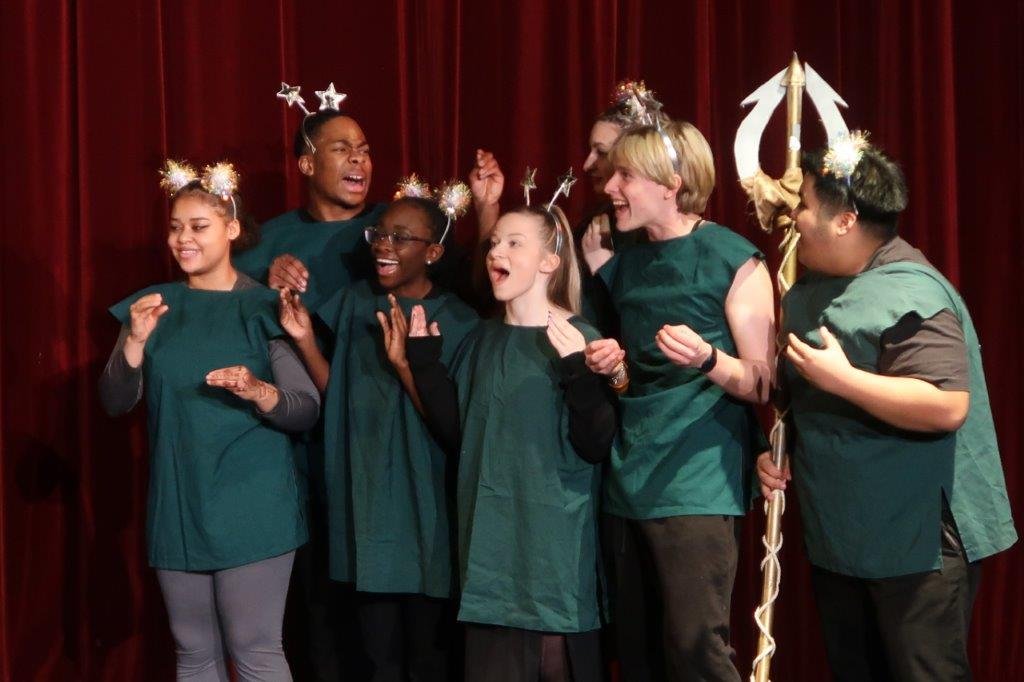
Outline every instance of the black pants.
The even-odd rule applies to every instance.
[[[362,651],[362,644],[355,616],[355,592],[351,585],[339,583],[329,578],[328,563],[328,539],[326,525],[326,509],[322,505],[308,504],[310,541],[296,551],[285,621],[285,650],[295,681],[335,682],[366,679],[369,664]]]
[[[599,630],[561,635],[508,627],[474,624],[466,624],[465,657],[465,682],[600,682],[603,678]]]
[[[873,580],[847,577],[812,566],[812,582],[821,621],[830,666],[836,682],[919,681],[959,681],[972,679],[966,647],[972,609],[980,577],[980,563],[967,563],[962,551],[944,542],[941,570],[898,577]]]
[[[365,648],[373,669],[369,679],[373,682],[446,682],[448,674],[448,659],[454,627],[454,609],[451,600],[430,598],[422,595],[403,594],[358,593],[358,615]]]
[[[735,664],[736,654],[730,643],[730,601],[737,568],[739,522],[734,516],[682,516],[644,520],[631,520],[608,515],[606,537],[611,540],[615,564],[614,619],[622,679],[629,682],[709,680],[737,682],[741,679]]]

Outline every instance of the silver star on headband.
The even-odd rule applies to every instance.
[[[281,82],[281,89],[275,96],[284,100],[288,106],[297,105],[307,116],[311,114],[305,106],[304,98],[300,95],[301,86],[289,86],[287,83]]]
[[[567,172],[559,178],[559,185],[548,204],[545,210],[550,211],[560,195],[568,197],[571,187],[576,183],[577,179],[574,175],[571,165]]]
[[[525,202],[526,206],[530,206],[530,191],[536,188],[535,176],[536,174],[536,169],[527,166],[525,172],[524,177],[521,183],[524,192]]]
[[[331,82],[326,90],[319,91],[315,91],[316,96],[320,99],[321,103],[319,110],[321,111],[329,109],[339,111],[339,105],[347,98],[347,94],[336,92],[333,82]]]

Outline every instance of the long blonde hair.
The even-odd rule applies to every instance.
[[[541,228],[540,234],[542,242],[549,251],[559,256],[560,262],[556,271],[552,274],[548,284],[547,297],[550,302],[575,314],[580,313],[581,279],[572,232],[564,212],[557,206],[552,206],[550,211],[538,206],[529,206],[523,205],[509,212],[540,218]]]

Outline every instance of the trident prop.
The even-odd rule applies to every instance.
[[[795,52],[789,66],[764,83],[743,101],[741,106],[754,105],[738,128],[734,144],[734,154],[741,185],[753,202],[762,229],[770,234],[777,228],[783,233],[780,245],[782,261],[776,277],[780,301],[796,279],[796,247],[799,237],[789,213],[799,202],[798,192],[802,179],[800,168],[802,99],[805,90],[817,110],[829,141],[849,131],[837,105],[847,106],[840,96],[806,63],[802,67]],[[750,682],[769,682],[770,661],[777,647],[772,632],[774,605],[779,593],[781,570],[778,554],[782,546],[781,521],[785,506],[785,494],[777,489],[765,503],[766,529],[762,541],[766,554],[761,563],[763,577],[761,601],[753,615],[759,633],[757,653],[754,659]],[[760,167],[759,154],[761,138],[771,116],[785,96],[787,117],[786,171],[780,180],[771,179]],[[787,463],[785,410],[776,409],[775,422],[770,435],[772,462],[780,469]]]

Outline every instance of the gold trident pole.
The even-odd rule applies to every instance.
[[[769,233],[779,228],[783,233],[780,248],[783,257],[776,279],[781,300],[796,280],[796,247],[799,237],[789,213],[799,202],[798,192],[802,177],[800,170],[802,98],[806,92],[814,106],[829,141],[849,131],[838,107],[848,105],[809,64],[802,65],[794,52],[790,65],[761,85],[742,102],[740,106],[754,105],[738,127],[734,143],[734,155],[740,184],[751,200],[762,228]],[[779,595],[781,568],[778,555],[782,545],[781,520],[785,505],[785,493],[777,490],[765,501],[766,529],[762,540],[766,552],[761,564],[763,576],[762,598],[753,615],[759,633],[757,654],[754,658],[750,682],[769,682],[770,661],[776,650],[776,643],[772,633],[774,604]],[[759,153],[761,138],[771,116],[784,97],[787,103],[787,130],[786,171],[780,179],[772,179],[760,168]],[[772,459],[777,467],[784,468],[786,461],[786,410],[777,409],[770,439]]]
[[[768,682],[771,661],[776,649],[776,643],[772,633],[775,602],[779,594],[781,578],[781,566],[778,555],[782,545],[781,523],[785,507],[785,494],[777,489],[766,503],[766,529],[762,541],[765,548],[765,556],[761,564],[763,575],[761,601],[753,615],[759,631],[757,651],[753,665],[752,682]],[[798,169],[800,165],[800,136],[805,73],[795,52],[782,82],[786,90],[787,130],[786,169]],[[780,301],[796,279],[797,263],[794,250],[799,236],[790,220],[781,239],[782,260],[777,277]],[[771,433],[771,455],[774,465],[781,469],[786,463],[786,427],[783,413],[776,409],[775,420]],[[781,304],[779,317],[781,329]]]

